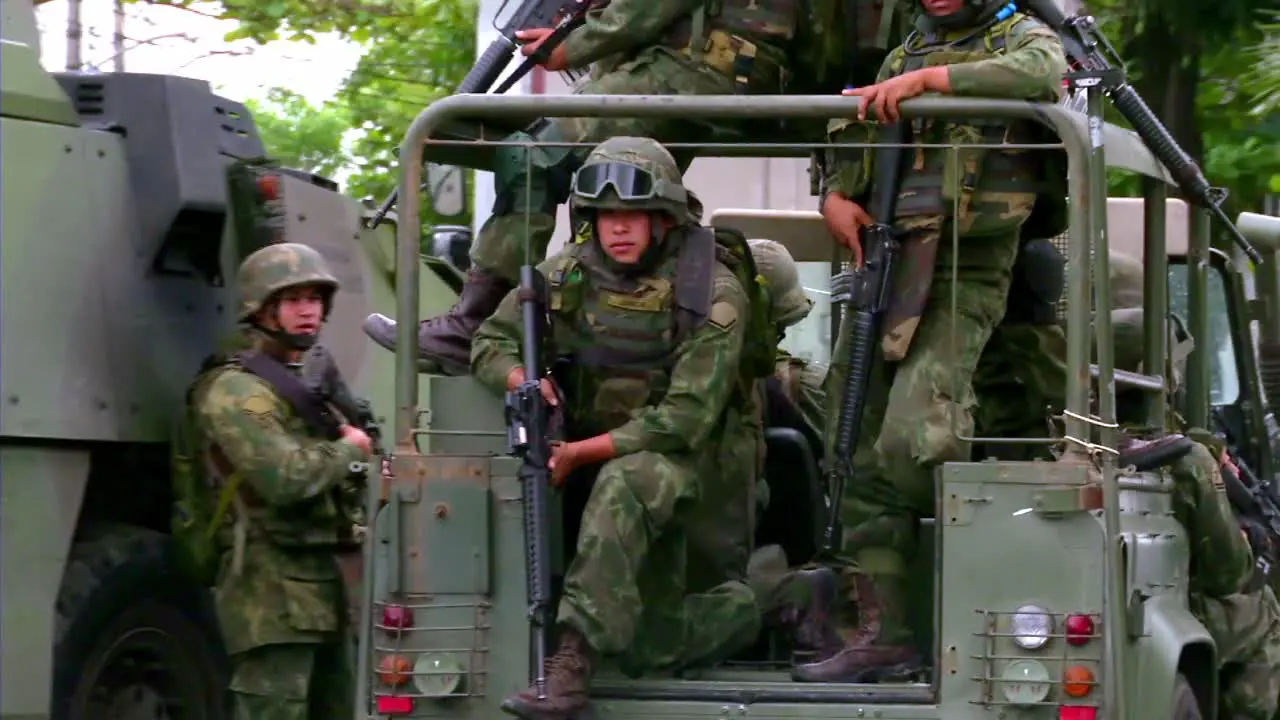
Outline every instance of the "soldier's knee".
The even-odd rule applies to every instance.
[[[959,394],[943,390],[950,382],[940,382],[933,372],[923,373],[901,396],[896,404],[891,403],[876,443],[876,453],[887,472],[904,471],[911,465],[929,465],[966,459],[967,449],[958,436],[972,434],[972,409],[975,403],[972,391],[966,385]]]
[[[526,130],[509,135],[495,153],[494,168],[495,199],[493,215],[505,215],[519,211],[554,214],[557,206],[568,199],[573,174],[581,162],[574,148],[554,145],[571,141],[559,122],[545,118],[531,126]]]
[[[660,527],[672,520],[678,510],[696,499],[694,480],[687,467],[664,454],[645,451],[626,455],[609,461],[601,467],[592,494],[599,497],[599,502],[610,505],[621,505],[630,499],[645,509],[652,524]]]
[[[232,673],[229,687],[233,709],[232,716],[237,719],[306,720],[308,716],[308,700],[316,647],[308,645],[266,645],[232,656]]]

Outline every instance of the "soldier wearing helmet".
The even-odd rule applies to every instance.
[[[859,621],[842,653],[796,668],[795,679],[814,682],[864,682],[923,662],[904,616],[904,574],[915,556],[918,518],[934,514],[933,470],[943,462],[968,460],[971,450],[960,438],[974,432],[972,377],[990,336],[1003,317],[1021,240],[1054,237],[1065,225],[1065,166],[1060,153],[1000,149],[1003,143],[1050,142],[1033,123],[955,118],[909,120],[917,148],[905,150],[908,162],[899,188],[873,188],[872,152],[849,152],[847,145],[875,140],[871,119],[900,122],[899,102],[928,93],[1056,102],[1067,65],[1062,43],[1051,28],[1004,0],[919,0],[915,27],[902,44],[889,53],[874,84],[843,91],[862,100],[856,118],[832,120],[827,133],[834,147],[824,153],[820,210],[832,235],[861,263],[860,228],[873,221],[863,206],[867,190],[897,193],[895,217],[873,219],[892,224],[898,232],[900,248],[882,336],[853,465],[859,469],[858,481],[846,484],[846,497],[832,502],[842,510],[843,554],[865,570],[848,597],[858,608]],[[840,393],[848,373],[841,360],[853,326],[845,322],[833,353],[828,395]],[[964,149],[924,148],[924,144],[962,145]]]
[[[1266,528],[1233,511],[1225,483],[1237,479],[1239,471],[1216,436],[1199,429],[1184,429],[1186,436],[1195,440],[1188,452],[1171,465],[1174,514],[1189,535],[1190,560],[1189,607],[1212,635],[1219,654],[1221,705],[1226,717],[1268,720],[1275,717],[1280,699],[1280,605],[1268,580],[1273,539]],[[1142,458],[1154,455],[1153,450],[1180,439],[1143,427],[1143,392],[1117,383],[1117,419],[1126,429],[1127,443],[1121,450],[1119,465],[1143,467]],[[1143,310],[1139,307],[1112,311],[1116,369],[1134,372],[1160,372],[1142,368],[1144,352]],[[1170,324],[1171,395],[1179,390],[1189,340],[1175,322]]]
[[[567,505],[575,492],[587,492],[574,558],[567,571],[558,613],[559,649],[547,662],[548,696],[539,699],[533,687],[509,697],[503,706],[507,712],[524,718],[571,717],[585,707],[590,677],[600,656],[613,656],[629,672],[686,666],[721,658],[754,642],[765,608],[767,620],[800,617],[797,626],[826,619],[812,598],[830,571],[793,574],[774,584],[743,582],[751,532],[748,488],[755,487],[760,427],[752,422],[754,377],[743,371],[755,307],[737,257],[711,233],[689,221],[688,195],[675,159],[655,140],[616,136],[593,149],[571,184],[576,239],[537,268],[549,279],[551,325],[548,342],[559,359],[555,382],[543,385],[548,402],[563,408],[567,440],[555,446],[551,466],[553,485],[566,485]],[[520,308],[513,290],[476,332],[472,358],[473,376],[497,393],[522,384]],[[685,554],[707,556],[712,546],[730,557],[720,561],[718,583],[704,587],[685,566]]]
[[[794,427],[805,435],[819,461],[822,457],[825,428],[826,396],[822,387],[826,374],[825,364],[794,356],[779,347],[777,351],[774,375],[765,382],[766,425]],[[768,239],[750,240],[751,251],[758,271],[763,278],[770,302],[770,320],[781,340],[786,330],[804,320],[812,310],[813,304],[801,284],[796,263],[784,245]]]
[[[183,509],[175,512],[189,522],[174,534],[185,540],[208,537],[217,554],[211,581],[219,623],[232,667],[229,714],[238,717],[349,717],[353,701],[343,603],[344,588],[338,562],[359,550],[354,528],[358,513],[350,488],[355,470],[370,458],[371,440],[364,432],[334,417],[318,417],[299,374],[305,352],[314,346],[340,286],[317,250],[302,244],[282,243],[265,246],[247,257],[239,268],[237,317],[242,325],[229,345],[235,351],[210,357],[190,387],[186,414],[175,441],[175,489]]]

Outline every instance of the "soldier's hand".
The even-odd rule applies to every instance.
[[[551,483],[553,487],[559,488],[578,465],[577,448],[575,442],[563,442],[557,441],[552,443],[552,456],[549,463],[551,471]]]
[[[560,401],[558,392],[552,380],[545,377],[541,379],[540,386],[541,393],[544,399],[550,406],[555,407],[560,405]],[[508,391],[515,390],[526,381],[526,375],[523,367],[516,367],[509,374],[507,378],[507,387]]]
[[[1238,468],[1233,461],[1228,452],[1224,449],[1221,454],[1220,459],[1220,463],[1223,471],[1230,472],[1235,478],[1240,479],[1240,473]]]
[[[517,40],[525,43],[521,48],[521,52],[525,57],[533,55],[554,31],[554,28],[534,28],[525,30],[517,31],[516,36]],[[569,69],[569,65],[565,49],[565,45],[561,43],[550,54],[542,64],[545,69],[552,72],[557,72]]]
[[[860,238],[860,230],[865,226],[870,224],[874,221],[860,205],[837,192],[831,192],[826,197],[822,205],[821,212],[828,229],[836,240],[850,250],[854,267],[859,269],[862,265],[863,256]]]
[[[372,455],[372,442],[368,435],[360,429],[351,425],[344,425],[342,428],[342,436],[341,441],[354,445],[362,449],[366,456]]]
[[[872,85],[860,88],[852,88],[842,91],[842,95],[859,97],[863,100],[858,109],[857,120],[866,121],[868,107],[873,105],[875,118],[892,123],[900,121],[900,117],[898,104],[903,100],[914,98],[928,91],[950,93],[949,71],[945,65],[909,72]]]

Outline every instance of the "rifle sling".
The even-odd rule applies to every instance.
[[[295,375],[277,360],[261,352],[250,351],[236,355],[241,367],[265,381],[288,402],[309,428],[328,440],[335,440],[341,437],[340,425],[321,400]]]

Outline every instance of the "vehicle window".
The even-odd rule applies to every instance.
[[[1210,267],[1207,277],[1209,324],[1210,337],[1205,340],[1196,338],[1197,349],[1210,348],[1210,404],[1216,406],[1234,404],[1239,397],[1240,389],[1237,360],[1232,339],[1225,278],[1217,268]],[[1189,320],[1188,283],[1188,265],[1180,263],[1171,263],[1169,267],[1169,308],[1185,322]]]

